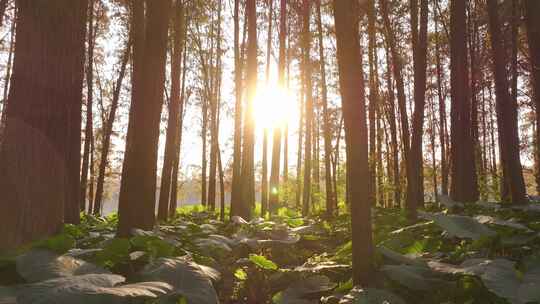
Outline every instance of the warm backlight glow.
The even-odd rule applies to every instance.
[[[266,129],[271,130],[275,128],[282,128],[287,124],[291,125],[298,115],[298,108],[296,99],[291,91],[287,90],[276,85],[260,85],[257,90],[256,97],[254,101],[254,116],[256,125],[258,129]]]

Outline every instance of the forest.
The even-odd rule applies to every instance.
[[[540,303],[540,0],[0,0],[0,304],[140,303],[213,304],[529,304]]]

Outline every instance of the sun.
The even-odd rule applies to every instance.
[[[293,92],[277,85],[268,85],[264,84],[259,86],[254,101],[254,117],[257,129],[270,130],[277,128],[281,128],[291,124],[293,119],[297,116],[298,110],[297,102]]]

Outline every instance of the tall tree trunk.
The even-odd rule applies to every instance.
[[[378,95],[377,77],[375,67],[377,58],[375,40],[376,31],[375,26],[375,7],[374,0],[368,0],[368,6],[367,10],[368,20],[368,36],[369,44],[368,48],[369,68],[369,104],[368,108],[369,126],[369,153],[370,177],[368,181],[370,187],[370,197],[371,203],[374,207],[376,204],[376,195],[377,191],[376,176],[376,121],[375,123],[376,118],[377,104],[379,96]]]
[[[385,30],[385,37],[390,50],[392,60],[392,64],[397,93],[398,107],[400,117],[402,145],[403,145],[403,158],[404,162],[408,162],[410,146],[410,135],[406,102],[405,89],[403,73],[403,61],[399,53],[395,42],[396,40],[394,32],[392,28],[388,12],[387,1],[380,0],[379,2]]]
[[[201,206],[207,206],[207,153],[207,136],[208,130],[207,132],[208,118],[208,102],[206,99],[201,101],[202,103],[201,107],[202,107],[202,124],[201,135],[202,145],[201,168]]]
[[[224,175],[224,171],[222,161],[222,154],[220,149],[218,149],[218,169],[219,175],[220,195],[220,219],[223,223],[225,219],[225,188]]]
[[[132,89],[131,121],[128,127],[133,129],[128,134],[125,156],[126,160],[123,168],[119,202],[119,214],[118,235],[123,236],[128,236],[133,228],[148,230],[153,228],[155,220],[156,173],[160,118],[163,101],[167,44],[167,32],[169,21],[168,16],[171,4],[171,0],[153,0],[146,3],[145,21],[138,13],[133,23],[146,22],[144,38],[138,35],[138,31],[134,29],[134,69],[140,69],[135,72],[137,78]],[[142,58],[142,62],[136,61]],[[142,43],[139,39],[144,39]]]
[[[386,49],[386,66],[387,64],[386,79],[388,94],[387,113],[390,129],[392,161],[392,166],[393,172],[392,176],[394,192],[393,205],[394,207],[399,208],[401,204],[401,197],[402,189],[401,191],[400,173],[399,156],[398,131],[396,120],[395,97],[392,76],[392,71],[390,59],[390,52],[388,46]]]
[[[330,120],[328,106],[326,71],[326,64],[324,48],[321,9],[321,0],[317,0],[317,19],[319,50],[319,55],[321,74],[321,98],[323,110],[323,117],[324,149],[325,177],[326,203],[326,216],[330,218],[333,217],[337,206],[337,202],[332,184],[332,171],[331,164],[332,144]]]
[[[299,110],[300,114],[299,116],[298,139],[297,151],[296,180],[296,189],[295,205],[298,210],[301,205],[302,193],[301,189],[302,185],[302,156],[303,138],[305,122],[304,106],[305,100],[304,98],[305,92],[303,88],[304,85],[302,83],[302,88],[298,98],[299,98]],[[304,77],[303,72],[301,77]]]
[[[517,116],[517,106],[516,101],[511,98],[509,91],[506,68],[506,63],[498,11],[498,4],[496,0],[487,0],[489,20],[489,30],[491,37],[491,41],[493,56],[493,70],[495,77],[496,103],[497,123],[501,147],[500,152],[502,161],[503,173],[503,181],[508,188],[511,202],[515,204],[525,203],[529,200],[527,199],[520,158]]]
[[[239,19],[240,9],[240,0],[234,0],[234,47],[235,91],[235,103],[234,126],[234,139],[233,164],[231,196],[231,208],[230,213],[232,216],[238,214],[239,208],[239,204],[241,201],[241,175],[240,177],[242,154],[241,156],[242,144],[242,81],[242,61],[240,57],[240,41],[239,37],[240,25]]]
[[[215,73],[211,75],[212,80],[211,105],[210,114],[211,112],[211,140],[210,163],[210,171],[208,195],[208,205],[210,210],[214,211],[216,206],[216,186],[217,182],[216,178],[218,166],[218,152],[219,148],[218,144],[219,140],[218,141],[219,114],[218,116],[220,99],[219,98],[221,78],[220,72],[221,68],[221,15],[222,5],[221,1],[218,1],[218,18],[217,16],[218,28],[216,38],[217,42],[215,54],[216,54],[215,66],[214,69]]]
[[[93,209],[94,196],[95,192],[94,193],[95,187],[95,160],[94,162],[95,156],[94,158],[95,152],[95,139],[92,135],[90,145],[90,158],[89,162],[90,162],[89,172],[88,195],[88,214],[90,214]],[[82,211],[86,211],[86,208],[85,210],[80,210]],[[82,205],[81,208],[82,209]]]
[[[302,212],[303,216],[307,216],[310,210],[311,188],[312,188],[311,181],[312,153],[312,138],[313,106],[311,64],[310,54],[311,44],[310,19],[311,0],[303,0],[302,5],[302,20],[303,24],[302,37],[303,62],[302,62],[304,74],[305,106],[305,134],[304,157],[303,195],[302,200]]]
[[[89,0],[88,13],[88,48],[86,74],[87,86],[86,118],[85,137],[80,183],[80,199],[81,210],[82,212],[85,208],[87,194],[88,172],[89,174],[90,147],[93,136],[93,87],[94,47],[95,43],[94,24],[94,0]]]
[[[446,142],[447,134],[446,111],[446,105],[445,101],[446,97],[443,91],[443,80],[441,59],[440,52],[440,44],[441,46],[440,37],[441,33],[439,32],[438,27],[440,15],[438,10],[436,10],[435,31],[435,38],[436,36],[435,45],[436,66],[437,80],[437,89],[439,104],[439,131],[440,151],[441,173],[441,194],[448,195],[448,178],[449,174],[447,157],[447,140]]]
[[[104,184],[105,174],[108,162],[108,156],[110,148],[112,132],[118,106],[123,80],[125,76],[127,65],[130,57],[132,41],[130,37],[129,39],[126,48],[122,56],[120,69],[116,83],[114,88],[113,95],[109,112],[108,117],[103,128],[103,137],[101,154],[96,189],[95,200],[94,200],[92,213],[95,215],[99,215],[102,208],[102,203],[104,188]]]
[[[177,205],[178,178],[178,174],[180,163],[180,155],[182,138],[183,130],[183,123],[188,100],[190,96],[186,96],[185,88],[186,82],[186,76],[187,68],[186,64],[187,56],[187,39],[184,39],[183,53],[182,68],[182,82],[180,95],[180,99],[179,120],[175,141],[175,146],[174,157],[172,167],[171,189],[169,201],[169,217],[174,217],[176,213]],[[184,37],[188,36],[187,35],[187,23],[188,22],[184,21]]]
[[[279,203],[280,183],[280,168],[281,152],[282,128],[274,128],[273,134],[272,157],[270,180],[269,208],[270,212],[276,210]],[[286,57],[286,50],[287,22],[287,0],[280,0],[280,13],[279,36],[279,52],[278,75],[278,81],[280,89],[284,91],[286,84],[285,79]]]
[[[406,207],[407,217],[412,220],[416,220],[417,214],[416,208],[418,204],[423,205],[424,201],[423,172],[423,166],[422,145],[424,114],[426,85],[426,76],[427,36],[428,4],[428,0],[420,0],[420,28],[418,33],[418,13],[417,0],[411,0],[411,17],[412,37],[413,55],[414,77],[414,108],[412,124],[412,133],[411,148],[407,162],[407,184]]]
[[[367,146],[368,142],[366,124],[366,114],[361,55],[358,27],[358,2],[353,0],[334,0],[335,21],[337,41],[337,55],[339,71],[339,80],[345,126],[345,134],[347,149],[347,170],[350,181],[354,186],[349,187],[352,231],[352,249],[353,283],[368,287],[372,282],[372,258],[373,252],[371,218],[371,207],[369,199],[369,185],[364,182],[369,176],[368,150]]]
[[[173,27],[173,42],[171,64],[171,86],[170,101],[168,109],[169,113],[166,138],[164,160],[161,177],[161,182],[159,198],[158,213],[158,220],[166,220],[169,216],[169,200],[170,196],[173,161],[175,157],[175,143],[179,126],[181,101],[180,96],[181,68],[184,33],[183,27],[184,19],[184,11],[182,1],[177,0],[175,6],[175,11]]]
[[[15,33],[16,23],[14,19],[11,24],[10,35],[10,44],[9,49],[8,58],[4,80],[3,97],[2,101],[3,105],[2,110],[0,113],[0,145],[2,140],[3,130],[5,126],[8,100],[8,93],[10,82],[12,70],[12,66],[14,50],[15,42]]]
[[[533,92],[534,103],[536,110],[536,134],[535,132],[536,140],[536,149],[537,153],[536,157],[540,160],[540,2],[532,0],[524,0],[525,24],[526,24],[529,49],[529,54],[531,62],[531,80]],[[540,166],[537,166],[535,174],[537,187],[537,192],[540,193]]]
[[[461,202],[474,202],[478,200],[478,188],[476,174],[476,167],[474,153],[474,143],[472,135],[471,120],[471,91],[469,85],[468,53],[467,44],[466,2],[458,0],[452,0],[451,5],[451,39],[450,43],[451,53],[451,93],[452,97],[451,120],[451,139],[452,171],[451,198],[456,201]]]
[[[9,94],[10,103],[7,109],[4,135],[0,151],[0,192],[2,196],[0,207],[0,250],[8,250],[58,232],[64,222],[77,223],[79,218],[79,186],[82,89],[84,70],[84,48],[86,17],[88,2],[84,0],[57,0],[55,5],[50,5],[49,1],[17,0],[18,9],[15,48],[17,52],[14,60],[13,77]]]
[[[266,214],[268,209],[268,201],[269,197],[268,188],[268,130],[266,127],[263,133],[263,145],[261,186],[261,215],[263,218]],[[269,86],[270,76],[270,66],[272,46],[273,5],[273,0],[268,0],[268,25],[267,38],[266,61],[266,85]]]
[[[254,154],[255,135],[254,106],[254,98],[256,94],[257,84],[257,31],[256,0],[247,0],[246,5],[247,24],[248,32],[247,55],[247,106],[244,124],[241,174],[242,178],[242,188],[241,205],[238,214],[245,219],[250,219],[255,200]]]

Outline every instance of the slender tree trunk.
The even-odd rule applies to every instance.
[[[216,186],[217,182],[216,179],[218,156],[218,138],[219,115],[218,116],[220,98],[219,99],[221,76],[220,72],[221,66],[221,15],[222,5],[221,1],[218,1],[218,29],[216,38],[217,42],[215,54],[216,54],[216,58],[214,70],[215,72],[212,76],[213,90],[211,94],[211,107],[210,111],[211,115],[211,140],[210,163],[210,171],[208,195],[208,205],[210,210],[214,211],[216,206]]]
[[[437,202],[439,201],[437,193],[438,186],[437,171],[436,151],[436,147],[435,138],[436,140],[435,131],[435,126],[436,124],[435,119],[434,100],[430,97],[429,107],[430,105],[430,132],[429,132],[431,148],[432,168],[433,195],[434,201]]]
[[[289,197],[288,198],[289,166],[289,136],[288,123],[287,121],[284,128],[283,137],[283,142],[284,146],[283,153],[283,183],[286,187],[286,190],[284,194],[284,201],[288,201]],[[291,45],[290,41],[291,37],[289,34],[286,34],[287,38],[287,46],[290,46],[286,50],[286,55],[285,64],[287,73],[286,82],[287,82],[286,87],[288,91],[290,88],[290,82],[291,76],[290,72],[291,52],[290,45]],[[287,23],[288,17],[288,12],[286,9],[285,16],[285,24]]]
[[[313,105],[312,86],[311,63],[310,55],[311,43],[310,21],[311,1],[309,0],[303,0],[302,5],[302,16],[303,26],[302,39],[303,61],[304,80],[305,100],[305,135],[304,158],[303,194],[302,201],[302,215],[307,216],[310,210],[311,186],[312,150],[312,139]]]
[[[373,250],[371,220],[371,207],[369,199],[369,185],[364,182],[369,176],[369,164],[368,159],[365,99],[364,92],[362,66],[358,27],[358,2],[353,0],[334,0],[335,21],[337,40],[337,55],[339,70],[339,80],[345,126],[345,135],[347,147],[347,170],[350,181],[354,186],[349,187],[351,203],[352,249],[353,283],[368,286],[373,285],[372,276],[373,271],[372,260]]]
[[[503,180],[508,188],[511,202],[515,204],[525,203],[529,200],[527,199],[520,158],[517,116],[517,107],[516,100],[512,99],[509,92],[506,69],[506,63],[503,45],[500,21],[499,23],[498,5],[496,0],[487,0],[489,19],[489,31],[491,35],[491,41],[493,56],[493,70],[495,77],[496,101],[497,122],[501,148],[501,154],[503,170]]]
[[[411,0],[411,17],[414,74],[414,110],[412,124],[412,135],[410,156],[407,160],[407,184],[406,207],[407,217],[412,220],[416,220],[417,214],[416,209],[418,205],[422,206],[424,202],[423,170],[422,142],[426,85],[427,30],[428,12],[428,0],[420,0],[420,28],[418,33],[418,12],[418,8],[414,8],[417,4],[417,0]]]
[[[268,210],[269,191],[268,190],[268,130],[266,127],[263,133],[263,145],[261,186],[261,216],[264,217]],[[268,25],[267,38],[266,61],[266,85],[269,86],[270,76],[270,65],[272,46],[273,5],[273,0],[268,0]]]
[[[269,210],[272,212],[276,210],[279,203],[279,195],[281,190],[280,185],[280,160],[281,152],[282,130],[281,128],[274,128],[273,135],[272,158],[270,181]],[[284,90],[286,85],[285,81],[286,49],[287,23],[287,0],[280,0],[280,13],[279,36],[279,52],[278,75],[278,80],[280,89]],[[284,141],[287,141],[286,137]]]
[[[242,154],[241,156],[242,144],[242,90],[242,61],[240,57],[240,42],[239,38],[240,24],[239,20],[240,8],[240,0],[234,0],[234,43],[235,95],[235,105],[234,128],[234,141],[233,164],[232,180],[231,199],[231,206],[230,215],[238,215],[239,208],[239,204],[241,201],[241,175],[240,177]]]
[[[113,93],[112,101],[107,120],[104,126],[102,146],[96,190],[92,213],[95,215],[99,215],[101,211],[104,187],[105,174],[108,162],[108,156],[110,148],[113,126],[116,116],[123,80],[125,76],[128,61],[129,61],[131,50],[131,38],[130,38],[127,45],[121,60],[122,60],[120,69]]]
[[[175,11],[173,27],[173,42],[171,64],[171,98],[168,109],[169,114],[168,121],[165,148],[164,160],[161,177],[161,182],[159,198],[158,213],[157,219],[161,221],[166,220],[169,216],[169,202],[171,186],[171,182],[173,161],[175,157],[175,143],[178,131],[179,124],[181,103],[180,96],[180,90],[182,53],[184,36],[183,24],[184,22],[184,11],[182,2],[177,0],[175,6]]]
[[[95,160],[94,162],[95,156],[94,158],[95,152],[95,139],[92,135],[91,139],[90,148],[90,163],[89,174],[90,176],[88,186],[88,214],[90,214],[93,209],[94,196],[95,192]],[[81,211],[87,211],[85,210],[87,209],[83,210]]]
[[[304,131],[303,131],[305,123],[304,114],[304,104],[305,102],[304,97],[305,91],[302,84],[301,92],[299,95],[299,110],[300,114],[299,116],[298,139],[297,157],[296,176],[296,198],[295,200],[296,204],[296,208],[299,209],[301,205],[302,193],[301,188],[302,190],[302,157],[303,137]]]
[[[325,58],[321,10],[321,0],[317,0],[317,21],[319,49],[319,57],[321,65],[320,67],[321,71],[321,98],[323,110],[323,117],[324,149],[325,177],[326,203],[326,216],[330,218],[333,217],[337,206],[336,200],[332,183],[332,170],[330,161],[332,152],[332,145],[330,121],[329,114],[328,105],[326,73],[326,62]]]
[[[0,192],[2,196],[0,207],[0,250],[8,250],[58,232],[64,222],[75,223],[79,220],[79,186],[82,89],[84,74],[84,48],[86,17],[88,2],[84,0],[59,0],[52,7],[48,1],[17,0],[18,9],[15,48],[17,52],[14,61],[12,82],[10,88],[4,135],[0,151]]]
[[[256,94],[257,84],[257,31],[256,0],[247,0],[246,4],[247,26],[248,30],[247,61],[247,106],[244,124],[242,158],[242,167],[241,171],[242,181],[242,186],[241,207],[238,214],[245,219],[250,219],[255,200],[254,154],[255,134],[254,107],[253,100]]]
[[[532,0],[524,0],[525,24],[526,24],[529,49],[529,54],[531,62],[531,81],[533,92],[534,103],[536,110],[536,121],[535,119],[536,126],[536,149],[537,153],[536,157],[540,160],[540,2]],[[540,166],[537,166],[535,174],[537,187],[537,191],[540,195]]]
[[[180,158],[181,146],[183,130],[183,123],[185,114],[185,110],[187,106],[187,102],[189,98],[186,94],[185,90],[187,66],[186,67],[187,51],[187,39],[184,39],[182,67],[182,82],[180,96],[180,100],[179,121],[176,134],[175,145],[171,183],[171,189],[169,201],[169,216],[174,217],[176,213],[177,206],[177,202],[178,180],[178,174],[180,163]],[[184,37],[188,36],[187,35],[187,23],[185,20],[184,25]]]
[[[138,16],[134,22],[146,22],[144,38],[138,35],[136,29],[134,36],[134,63],[138,79],[132,89],[132,121],[127,128],[133,128],[128,134],[125,156],[126,160],[123,169],[119,201],[119,215],[118,234],[123,237],[130,234],[133,227],[151,231],[155,222],[156,173],[160,118],[163,101],[167,44],[167,32],[169,21],[168,15],[170,10],[171,0],[153,0],[146,3],[146,9],[145,20]],[[137,62],[142,57],[143,62]],[[144,39],[142,43],[139,39]]]
[[[393,207],[399,208],[401,204],[401,197],[402,189],[401,191],[400,173],[399,156],[398,131],[396,120],[395,98],[390,59],[389,49],[387,46],[386,51],[386,63],[387,67],[386,76],[386,80],[388,92],[387,113],[390,130],[391,143],[392,163],[393,175],[392,173],[393,186],[394,190]]]
[[[478,200],[478,188],[476,174],[476,167],[474,153],[474,144],[471,123],[471,91],[469,85],[469,74],[467,52],[467,41],[466,4],[464,1],[454,0],[451,3],[451,39],[450,43],[451,53],[451,87],[452,99],[451,118],[452,122],[451,127],[451,138],[452,172],[451,196],[453,200],[460,202],[474,202]]]
[[[435,25],[435,33],[436,37],[435,44],[436,68],[437,78],[437,89],[439,104],[439,131],[440,151],[441,173],[441,194],[448,195],[448,174],[447,147],[446,137],[447,138],[446,110],[445,95],[443,92],[443,82],[442,67],[440,53],[440,36],[441,34],[438,30],[439,19],[440,17],[437,10]]]
[[[219,174],[220,194],[220,219],[223,223],[225,219],[225,188],[224,175],[224,171],[222,161],[222,154],[220,149],[218,149],[218,168]]]
[[[375,26],[375,7],[374,0],[369,0],[368,3],[367,13],[368,17],[368,36],[369,44],[368,48],[369,68],[369,104],[368,108],[369,128],[369,153],[370,175],[368,182],[369,183],[371,196],[370,197],[371,203],[374,207],[377,203],[376,200],[377,189],[376,178],[377,175],[376,168],[376,116],[378,97],[379,99],[375,67],[377,58],[376,52],[375,37],[376,33]]]
[[[95,43],[94,26],[94,0],[89,0],[88,13],[88,43],[87,66],[86,71],[87,89],[86,116],[85,139],[83,151],[82,169],[81,171],[80,200],[81,210],[82,212],[85,208],[87,193],[87,184],[88,182],[90,147],[93,136],[93,87],[94,47]]]
[[[403,152],[403,161],[406,162],[408,161],[410,146],[410,135],[407,110],[406,107],[406,101],[404,79],[402,75],[403,69],[402,59],[397,49],[395,42],[396,41],[394,32],[391,26],[387,5],[387,1],[380,0],[380,7],[385,29],[385,37],[389,47],[391,55],[394,78],[396,82],[398,108],[400,117]]]
[[[14,19],[11,24],[10,35],[10,44],[6,69],[6,73],[4,79],[3,97],[2,101],[3,105],[2,110],[0,116],[0,145],[1,143],[3,130],[5,126],[8,100],[8,93],[10,82],[12,70],[12,66],[14,50],[15,42],[15,33],[16,23]]]

